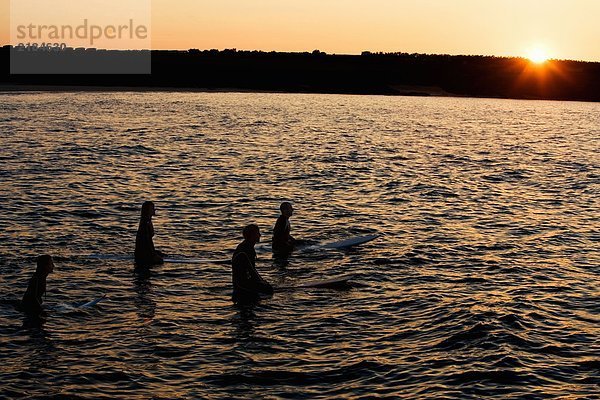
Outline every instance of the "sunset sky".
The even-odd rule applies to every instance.
[[[331,53],[357,54],[364,50],[430,53],[473,54],[528,57],[533,53],[542,53],[549,57],[593,61],[600,61],[600,0],[300,0],[152,0],[152,45],[153,49],[230,48],[287,51],[307,51],[318,49]],[[0,43],[9,43],[9,0],[1,0],[2,8]]]

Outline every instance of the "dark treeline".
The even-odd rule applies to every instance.
[[[10,75],[9,68],[10,47],[4,46],[0,53],[4,62],[0,82],[4,87],[15,85],[83,86],[196,89],[224,89],[262,91],[405,95],[424,95],[433,94],[484,97],[600,101],[600,63],[552,60],[538,66],[523,58],[435,55],[396,53],[375,53],[365,52],[361,55],[329,55],[316,50],[311,53],[291,53],[227,50],[151,51],[151,75],[84,75],[80,74],[58,75]],[[49,65],[59,59],[65,62],[86,58],[94,64],[109,56],[125,57],[135,52],[71,51],[65,52],[31,52],[26,56],[32,65]]]

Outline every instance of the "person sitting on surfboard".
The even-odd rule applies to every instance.
[[[39,315],[42,311],[43,296],[46,294],[46,280],[48,275],[53,271],[54,267],[53,258],[49,255],[42,255],[37,258],[37,265],[36,270],[30,280],[26,291],[20,304],[22,310],[29,314]]]
[[[135,254],[135,261],[138,266],[143,267],[160,264],[163,264],[163,254],[155,249],[153,241],[154,231],[152,220],[152,217],[156,214],[154,203],[150,201],[147,201],[143,203],[141,210],[141,217],[136,237]]]
[[[288,219],[293,215],[293,207],[291,203],[287,202],[283,202],[280,206],[281,214],[278,219],[273,230],[272,246],[273,253],[284,254],[292,252],[297,242],[290,234],[291,227]]]
[[[243,230],[243,234],[244,240],[237,247],[232,257],[232,279],[233,289],[232,300],[236,303],[242,303],[257,301],[262,293],[268,295],[273,294],[273,287],[262,278],[257,271],[255,266],[256,260],[256,253],[254,247],[260,240],[261,234],[258,226],[254,224],[246,226]]]

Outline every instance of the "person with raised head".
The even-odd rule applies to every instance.
[[[239,244],[234,252],[232,259],[232,279],[233,289],[232,300],[236,303],[241,303],[252,302],[260,299],[260,295],[269,295],[273,294],[273,287],[262,278],[256,269],[256,253],[254,247],[260,240],[261,235],[259,227],[254,224],[246,226],[243,230],[243,234],[244,240]]]
[[[292,252],[297,242],[290,234],[291,228],[289,219],[293,214],[293,205],[289,202],[283,202],[280,206],[281,215],[277,219],[273,232],[272,243],[272,249],[274,253],[281,254],[286,254]]]
[[[154,202],[147,201],[142,204],[140,222],[136,236],[135,255],[135,261],[138,267],[146,267],[163,263],[163,254],[155,249],[153,241],[154,231],[152,220],[152,217],[156,214]]]
[[[54,271],[54,265],[52,257],[49,255],[42,255],[37,258],[37,265],[36,270],[30,280],[26,291],[23,297],[20,305],[22,310],[30,314],[40,314],[42,311],[43,298],[46,292],[46,288],[47,276]]]

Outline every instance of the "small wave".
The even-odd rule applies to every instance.
[[[157,150],[143,145],[122,145],[117,148],[117,150],[127,154],[135,154],[139,153],[146,154],[158,154],[161,152]]]
[[[93,382],[121,382],[125,381],[129,382],[134,380],[127,372],[123,371],[111,371],[107,372],[93,372],[80,374],[76,374],[72,379],[80,379],[84,381]]]
[[[600,373],[600,359],[596,359],[594,360],[587,360],[581,361],[577,363],[577,368],[586,371],[588,371]]]
[[[472,327],[455,334],[450,337],[445,339],[438,343],[435,347],[446,350],[454,350],[469,346],[479,342],[484,341],[488,338],[492,330],[490,325],[482,323],[478,323]]]
[[[280,369],[274,370],[266,369],[244,373],[233,373],[213,375],[208,375],[203,378],[205,382],[221,386],[227,386],[234,382],[237,384],[260,385],[284,385],[303,386],[317,383],[321,384],[335,384],[343,382],[349,382],[357,380],[365,380],[375,374],[379,374],[387,372],[394,368],[375,361],[361,361],[353,364],[331,369],[318,368],[316,371],[306,371],[292,370],[284,370]]]
[[[124,132],[129,133],[143,133],[148,132],[148,129],[150,128],[126,128],[124,131]]]
[[[451,282],[456,283],[464,283],[469,284],[482,283],[486,283],[487,279],[480,277],[465,277],[467,278],[463,278],[452,280],[451,281]]]
[[[451,374],[448,376],[447,380],[457,385],[471,385],[475,383],[490,383],[496,385],[522,385],[534,383],[540,383],[540,379],[534,375],[511,369],[500,369],[496,370],[474,370]]]

